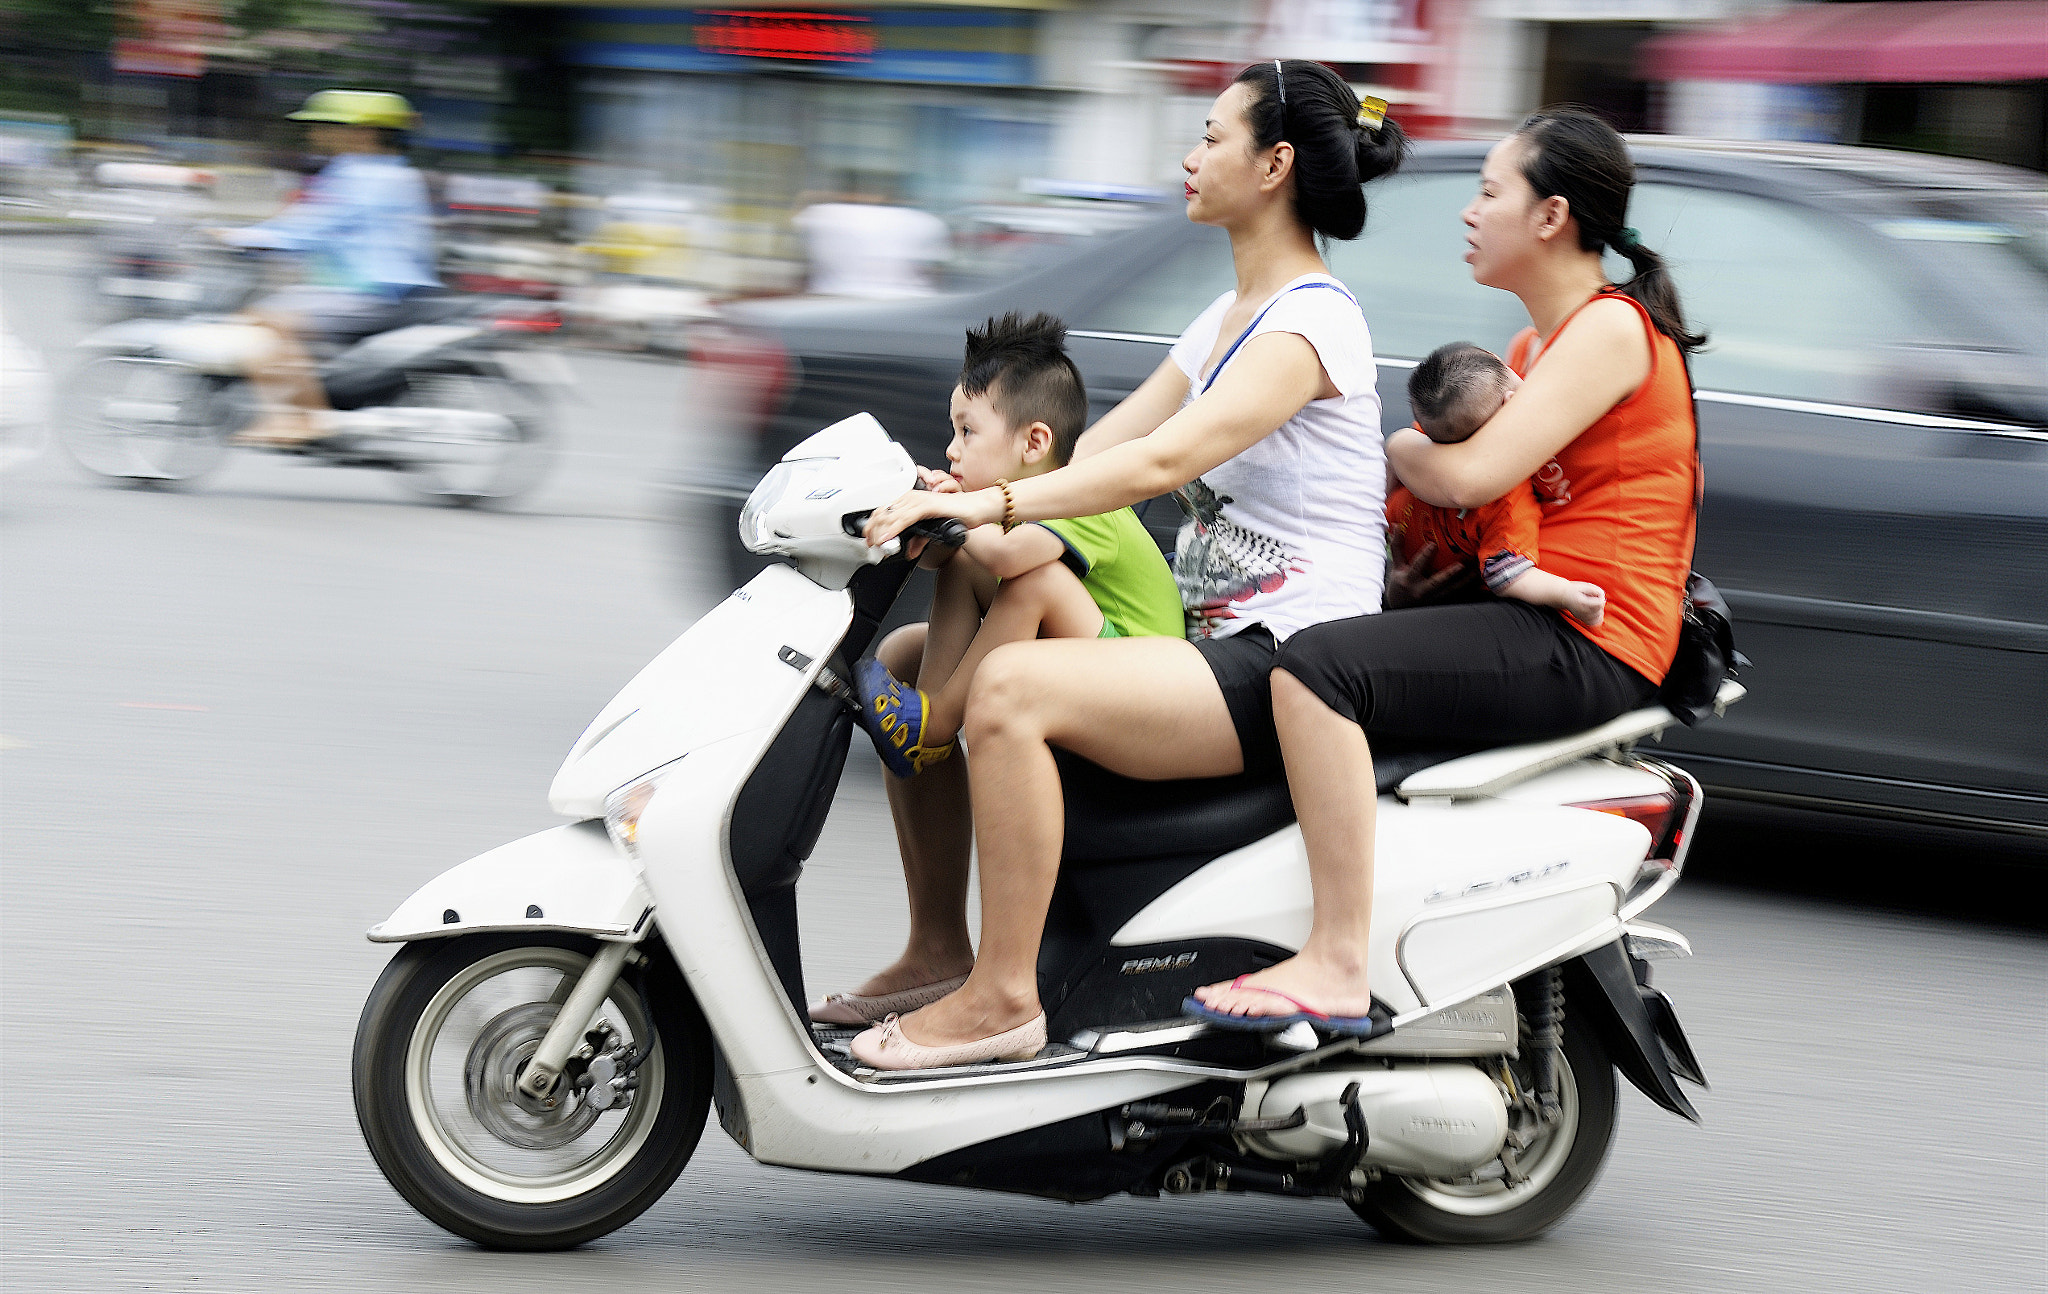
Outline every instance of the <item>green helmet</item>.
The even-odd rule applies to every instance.
[[[411,129],[417,118],[413,108],[404,97],[390,92],[326,88],[311,95],[300,110],[288,115],[288,119],[297,121],[362,126],[399,130]]]

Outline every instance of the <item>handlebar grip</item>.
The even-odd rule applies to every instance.
[[[919,537],[946,547],[958,547],[964,544],[969,532],[959,520],[950,518],[933,518],[914,523],[903,531],[903,537]],[[863,510],[842,516],[842,530],[847,536],[856,538],[861,536],[873,510]]]
[[[960,520],[949,518],[934,518],[916,523],[906,529],[906,533],[920,536],[945,547],[959,547],[964,544],[968,536],[968,530]]]

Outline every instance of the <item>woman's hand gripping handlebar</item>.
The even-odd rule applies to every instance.
[[[889,533],[878,540],[872,532],[878,528],[873,518],[880,512],[886,512],[899,505],[893,504],[881,509],[846,514],[842,519],[842,528],[849,537],[867,537],[871,546],[876,546],[899,534],[905,539],[904,555],[915,560],[924,546],[923,540],[954,550],[965,544],[969,530],[958,518],[942,515],[926,516],[887,527]],[[923,472],[912,490],[931,492]]]

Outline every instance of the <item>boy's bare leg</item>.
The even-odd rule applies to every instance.
[[[916,665],[915,685],[929,695],[943,688],[958,668],[980,628],[984,611],[991,605],[999,585],[997,578],[965,551],[961,551],[937,571],[936,590],[920,662]],[[898,674],[891,667],[891,674],[908,681],[914,676]]]
[[[1102,613],[1077,576],[1057,560],[1002,583],[964,655],[940,690],[928,694],[929,702],[920,739],[927,748],[952,740],[962,723],[974,674],[983,659],[999,645],[1039,638],[1098,638],[1103,624]]]
[[[894,961],[851,991],[860,996],[878,996],[934,983],[967,973],[974,965],[974,952],[966,918],[972,820],[966,760],[959,755],[931,766],[916,778],[904,779],[884,772],[884,781],[905,877],[911,924],[904,952]],[[917,677],[931,642],[926,625],[911,625],[893,632],[876,651],[877,658],[897,679]]]

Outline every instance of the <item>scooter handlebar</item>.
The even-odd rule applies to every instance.
[[[918,537],[946,547],[957,548],[965,543],[968,533],[963,523],[953,518],[931,518],[913,523],[902,532],[903,537]],[[873,510],[865,510],[845,515],[842,519],[842,530],[850,537],[860,537]]]

